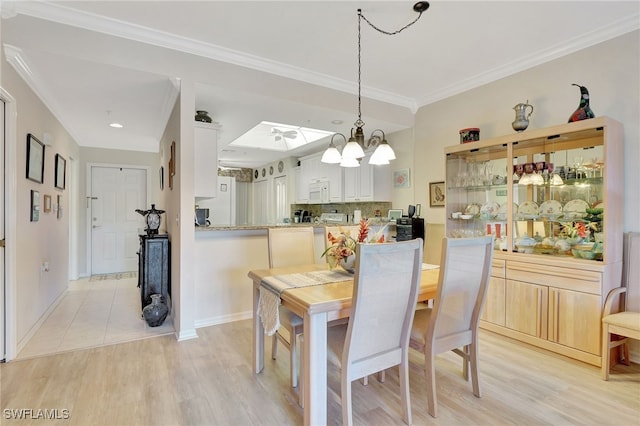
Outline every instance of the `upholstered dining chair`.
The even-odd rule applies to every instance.
[[[438,354],[452,350],[463,358],[463,375],[468,381],[470,364],[473,393],[476,397],[481,397],[478,376],[478,330],[479,320],[489,278],[493,251],[493,237],[455,239],[443,238],[442,244],[439,279],[437,292],[432,308],[416,310],[410,337],[410,347],[423,352],[425,360],[424,368],[427,384],[428,413],[433,417],[437,417],[434,357]]]
[[[280,227],[268,229],[268,240],[269,268],[303,265],[315,263],[314,233],[312,227]],[[285,328],[288,334],[287,339],[278,331],[273,335],[272,346],[272,358],[276,360],[279,340],[290,352],[290,378],[292,387],[298,387],[298,348],[296,340],[303,331],[303,319],[284,306],[280,306],[279,311],[280,326]]]
[[[640,266],[637,261],[640,257],[640,232],[630,232],[624,234],[623,265],[623,274],[622,281],[623,287],[612,289],[607,296],[602,315],[602,357],[601,372],[603,380],[609,380],[611,348],[622,346],[625,365],[630,365],[629,350],[629,339],[640,340],[640,311],[628,309],[628,300],[638,300],[638,291],[640,287]],[[615,340],[611,340],[612,333],[620,337]]]
[[[422,238],[404,242],[380,244],[358,244],[356,251],[356,262],[351,313],[348,324],[337,325],[329,328],[327,334],[328,343],[327,358],[341,369],[341,396],[343,425],[352,425],[352,382],[396,365],[400,366],[399,378],[403,412],[403,419],[407,424],[411,424],[411,411],[409,385],[408,345],[410,331],[415,309],[421,277],[421,270],[423,251]]]

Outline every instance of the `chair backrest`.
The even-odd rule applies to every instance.
[[[313,227],[299,227],[280,227],[268,229],[268,239],[269,267],[272,268],[312,264],[316,262],[315,257],[314,234]]]
[[[410,334],[420,284],[423,249],[422,238],[403,242],[378,244],[358,244],[356,251],[356,266],[351,313],[343,353],[342,368],[348,370],[349,379],[353,380],[398,364],[407,353]]]
[[[477,238],[465,238],[459,239],[443,238],[438,289],[429,323],[426,332],[426,340],[428,346],[430,341],[435,355],[471,343],[472,335],[477,329],[489,279],[493,252],[493,240],[491,236]]]

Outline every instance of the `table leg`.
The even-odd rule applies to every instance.
[[[310,315],[305,312],[304,319],[304,358],[303,362],[304,376],[303,384],[304,388],[304,425],[327,425],[327,312]]]
[[[264,365],[264,330],[262,322],[258,314],[257,315],[260,292],[260,282],[253,282],[253,332],[254,336],[253,341],[254,371],[256,374],[262,372]]]

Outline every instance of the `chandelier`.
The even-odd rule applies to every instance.
[[[358,119],[354,122],[355,130],[351,128],[351,135],[348,141],[342,133],[335,133],[332,137],[329,146],[322,156],[321,162],[332,164],[339,164],[343,167],[359,167],[361,159],[365,156],[364,150],[375,146],[375,150],[369,160],[369,164],[383,165],[396,158],[393,150],[388,143],[383,129],[377,129],[372,132],[370,137],[366,142],[363,128],[365,124],[362,119],[361,100],[361,25],[362,19],[378,32],[387,35],[395,35],[417,22],[421,16],[429,7],[429,2],[416,2],[412,9],[419,14],[413,21],[398,30],[391,32],[380,29],[369,21],[362,13],[362,9],[357,9],[358,19],[358,39],[357,43],[358,61]],[[335,136],[340,136],[344,141],[344,147],[341,154],[334,142]]]

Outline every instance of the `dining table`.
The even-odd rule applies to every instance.
[[[327,425],[327,322],[349,317],[352,300],[354,275],[344,273],[345,280],[316,285],[288,288],[280,294],[281,304],[303,318],[303,358],[301,363],[302,385],[304,413],[304,425]],[[254,373],[259,374],[264,368],[264,327],[258,311],[260,300],[260,288],[265,278],[283,276],[289,277],[310,272],[326,270],[330,267],[326,264],[308,265],[279,268],[251,270],[247,275],[253,282],[253,343]],[[418,301],[423,302],[435,298],[439,276],[439,268],[433,264],[422,268]]]

